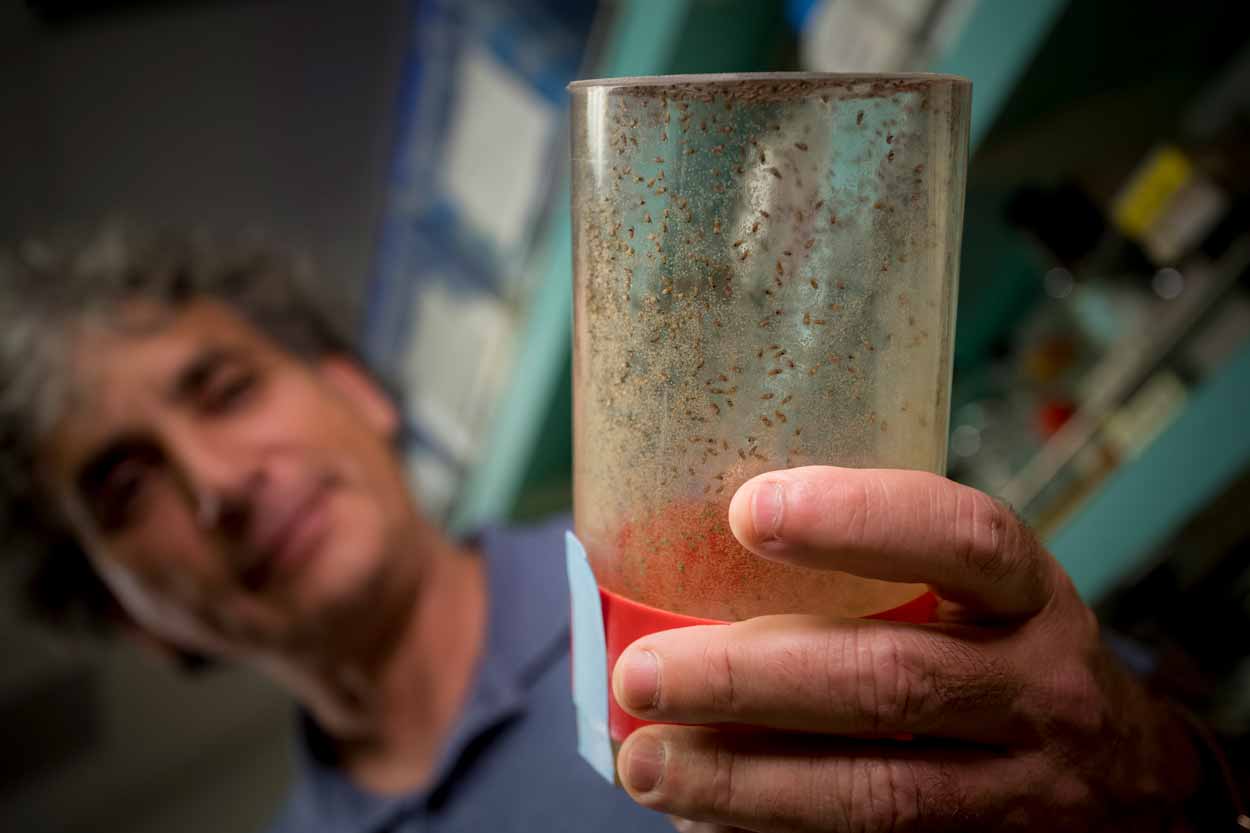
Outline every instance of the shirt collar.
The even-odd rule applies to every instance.
[[[563,517],[537,526],[520,529],[485,528],[474,539],[487,565],[488,619],[486,643],[467,702],[427,786],[402,797],[381,797],[364,791],[344,777],[327,753],[329,743],[306,712],[300,713],[297,760],[299,776],[285,815],[310,830],[327,829],[367,832],[384,828],[399,812],[444,796],[455,786],[453,777],[471,744],[487,732],[523,713],[527,692],[544,669],[567,653],[569,634],[569,600],[563,560],[563,533],[571,524]]]
[[[562,517],[536,526],[511,530],[488,529],[479,536],[480,548],[487,558],[490,621],[488,627],[487,664],[500,670],[517,686],[527,690],[533,683],[536,675],[567,652],[570,616],[569,595],[565,566],[563,534],[572,525]]]

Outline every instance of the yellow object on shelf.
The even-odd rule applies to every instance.
[[[1163,146],[1154,151],[1140,167],[1135,175],[1118,195],[1113,208],[1113,218],[1116,224],[1127,236],[1137,239],[1142,238],[1162,215],[1171,201],[1193,176],[1193,167],[1188,158],[1175,146]]]

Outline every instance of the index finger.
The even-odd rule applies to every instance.
[[[859,576],[898,582],[928,583],[941,597],[986,614],[1005,617],[1027,617],[1041,610],[1051,598],[1057,565],[1028,529],[1010,510],[982,492],[927,472],[809,466],[759,475],[743,485],[733,497],[729,510],[730,527],[743,546],[760,556],[808,567],[842,570]]]

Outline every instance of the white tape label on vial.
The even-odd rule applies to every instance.
[[[580,755],[610,783],[614,783],[614,764],[608,725],[607,655],[604,623],[599,589],[584,547],[571,531],[566,531],[566,565],[570,589],[572,613],[572,651],[573,697],[578,723],[578,750]]]

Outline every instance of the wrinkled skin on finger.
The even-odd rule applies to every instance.
[[[679,833],[739,833],[743,828],[733,828],[708,822],[699,822],[675,816],[669,816],[669,821]]]
[[[636,716],[661,723],[638,730],[622,747],[617,764],[628,792],[642,804],[706,826],[760,831],[1043,830],[1081,831],[1166,830],[1196,786],[1197,758],[1181,726],[1105,650],[1095,618],[1057,562],[1012,513],[983,494],[923,473],[810,467],[765,475],[744,485],[731,504],[730,522],[740,541],[760,556],[891,580],[925,582],[942,598],[935,623],[919,625],[794,615],[662,632],[641,638],[624,653],[613,676],[614,694]]]

